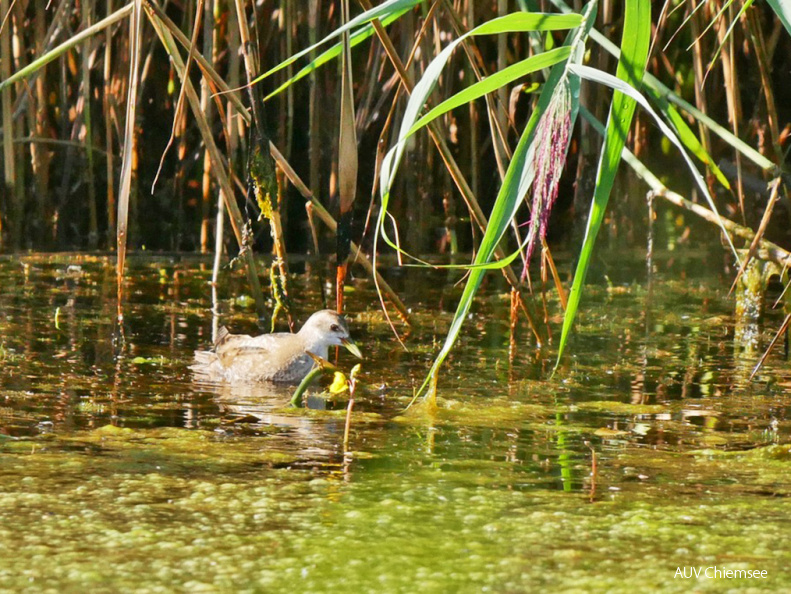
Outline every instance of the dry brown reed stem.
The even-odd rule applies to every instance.
[[[0,93],[0,99],[2,106],[3,148],[4,176],[3,182],[5,186],[5,192],[10,196],[15,196],[16,192],[15,187],[16,183],[15,174],[16,168],[13,139],[13,116],[12,111],[13,101],[12,86],[6,86]],[[5,22],[6,29],[0,37],[0,78],[5,81],[10,77],[12,64],[11,53],[11,34],[12,20],[8,18]],[[0,18],[9,17],[9,4],[8,0],[0,0]],[[6,239],[3,232],[2,224],[0,221],[0,242]]]
[[[716,26],[718,41],[722,49],[720,55],[722,67],[728,112],[728,117],[734,136],[739,137],[739,124],[742,120],[740,85],[738,85],[735,61],[734,40],[732,34],[726,38],[728,26],[726,19],[721,18]],[[742,163],[740,151],[734,151],[737,170],[737,180],[736,189],[741,213],[745,213],[744,200],[744,191],[742,179]],[[720,7],[716,2],[711,12],[718,12]],[[730,18],[733,19],[733,13],[729,11]]]
[[[184,165],[187,157],[188,147],[186,136],[187,122],[188,113],[182,109],[177,119],[173,121],[173,125],[178,141],[176,152],[176,165],[172,181],[172,192],[173,200],[177,206],[177,210],[175,223],[176,237],[181,233],[183,221],[183,215],[185,188],[188,182],[187,177],[187,171]],[[177,76],[172,68],[173,72],[172,76]]]
[[[518,300],[519,298],[518,291],[512,287],[510,292],[509,325],[509,354],[508,358],[509,364],[509,370],[511,369],[517,354],[518,348],[518,343],[516,337],[516,333],[518,326],[518,315],[519,309]]]
[[[210,220],[210,207],[212,202],[211,183],[211,160],[208,151],[204,150],[201,183],[201,206],[200,243],[199,248],[201,253],[209,253]],[[208,87],[202,79],[201,84],[200,102],[203,112],[206,116],[210,126],[213,119],[213,113],[210,100]]]
[[[208,253],[209,249],[210,219],[210,214],[212,198],[211,191],[211,161],[208,151],[204,149],[202,179],[201,221],[200,228],[200,253]],[[217,49],[217,27],[214,22],[213,13],[214,4],[212,0],[207,0],[205,6],[203,44],[203,55],[211,58],[211,63],[216,65]],[[208,81],[205,77],[201,77],[200,84],[200,98],[201,108],[211,129],[214,116],[214,112],[211,103],[211,92]]]
[[[282,168],[291,183],[295,188],[312,206],[315,213],[330,230],[334,234],[338,226],[336,221],[316,198],[279,151],[274,144],[270,143],[270,151],[278,166]],[[238,111],[241,117],[249,124],[250,114],[242,103],[237,92],[233,91],[217,73],[201,54],[196,54],[195,58],[203,72]],[[366,256],[359,260],[361,264],[369,274],[376,276],[381,287],[398,312],[399,316],[405,323],[409,324],[409,315],[406,307],[396,293],[384,279],[378,271],[374,270],[370,259]],[[186,37],[153,0],[146,0],[146,5],[163,25],[183,47],[188,48],[189,42]],[[350,248],[355,252],[359,252],[360,248],[353,241]]]
[[[703,44],[702,39],[693,45],[693,51],[694,87],[696,104],[704,114],[708,113],[708,102],[706,90],[704,85]],[[701,32],[701,27],[703,16],[700,10],[697,10],[697,4],[698,0],[690,0],[689,9],[692,13],[690,21],[690,31],[693,39],[699,39]],[[709,130],[702,122],[698,121],[698,131],[701,144],[705,151],[709,154],[711,146],[711,140]]]
[[[766,46],[761,26],[758,20],[758,13],[754,10],[747,10],[745,30],[750,37],[755,51],[755,57],[758,65],[766,106],[766,115],[769,127],[773,156],[772,160],[777,163],[784,163],[784,153],[780,141],[780,129],[771,76],[771,63],[767,55]]]
[[[263,124],[263,120],[258,114],[259,107],[255,101],[250,82],[254,80],[259,70],[257,54],[252,51],[252,44],[249,31],[244,3],[240,0],[234,0],[234,5],[236,9],[237,24],[240,37],[242,54],[248,83],[245,88],[248,90],[250,99],[250,110],[252,113],[252,119],[247,123],[252,127]]]
[[[565,311],[567,306],[567,296],[559,275],[552,255],[545,238],[542,238],[542,252],[551,272],[556,289],[558,291],[558,295],[562,310]]]
[[[315,196],[319,196],[320,182],[320,166],[321,156],[319,130],[319,126],[321,110],[318,105],[317,73],[314,69],[309,76],[309,181],[311,193]],[[308,15],[308,27],[309,45],[314,46],[318,40],[319,20],[318,16],[321,9],[321,0],[309,0]],[[315,58],[316,54],[315,50],[308,55],[311,61]]]
[[[349,440],[350,436],[351,420],[352,413],[355,401],[355,396],[357,384],[357,373],[360,367],[358,364],[352,370],[347,382],[349,394],[349,401],[347,406],[347,410],[344,428],[343,446],[344,454],[348,453]]]
[[[224,192],[220,188],[217,200],[217,209],[215,227],[215,238],[212,277],[212,343],[216,340],[219,329],[218,290],[218,282],[222,259],[225,212]],[[236,118],[236,109],[229,95],[225,111],[225,132],[228,144],[228,171],[233,171],[233,161],[237,152],[239,141],[239,128]],[[232,86],[237,87],[239,82],[240,60],[238,52],[231,52],[229,59],[230,82]],[[219,24],[215,23],[213,34],[212,62],[216,65],[216,59],[219,54],[220,46]],[[227,27],[227,44],[231,47],[238,47],[238,29],[234,27]],[[222,106],[221,98],[217,97],[218,106]],[[200,80],[208,82],[204,75]]]
[[[116,238],[117,246],[116,282],[117,286],[117,316],[119,327],[123,328],[123,285],[127,240],[129,201],[132,188],[133,160],[135,149],[135,125],[139,78],[138,75],[140,59],[140,30],[142,11],[141,0],[135,0],[130,17],[129,53],[130,57],[129,84],[128,89],[122,164],[119,192],[117,228]]]
[[[289,85],[285,91],[284,99],[286,116],[284,121],[285,127],[285,137],[282,146],[284,146],[284,156],[289,160],[292,156],[292,145],[294,134],[294,85]],[[293,55],[293,44],[294,18],[297,3],[291,2],[281,2],[281,11],[284,33],[283,37],[284,51],[283,56],[289,56]],[[283,71],[283,77],[288,81],[293,75],[293,65],[289,64]]]
[[[30,150],[31,163],[36,195],[36,211],[40,221],[46,221],[51,220],[47,215],[49,205],[50,163],[52,154],[49,148],[39,143],[31,143]],[[28,129],[35,132],[36,138],[44,138],[48,135],[47,106],[47,73],[45,68],[40,75],[36,77],[34,81],[26,81],[26,86],[33,86],[32,94],[24,93],[25,97],[34,96],[33,100],[28,101],[28,116],[29,122]],[[42,55],[46,35],[45,28],[46,13],[40,0],[39,5],[35,15],[33,24],[35,33],[34,47],[37,55]]]
[[[105,131],[105,146],[107,154],[105,158],[107,184],[107,217],[108,221],[107,234],[107,245],[111,245],[116,226],[115,197],[113,180],[114,176],[114,156],[112,152],[113,138],[112,111],[110,105],[110,100],[113,93],[111,69],[112,63],[112,33],[109,26],[105,31],[103,75],[103,86],[102,101]],[[112,14],[112,0],[107,0],[107,13]]]
[[[318,231],[315,224],[314,217],[314,208],[312,202],[307,202],[305,206],[309,227],[311,232],[311,236],[313,245],[314,255],[318,255],[319,251],[319,244]]]
[[[429,132],[451,176],[465,201],[471,214],[481,231],[485,231],[487,220],[476,198],[473,194],[451,152],[435,121],[428,123]],[[388,35],[378,19],[373,19],[372,24],[377,35],[383,45],[388,56],[398,73],[407,92],[411,94],[414,85]],[[543,340],[522,298],[521,299],[523,312],[536,339],[539,343]],[[509,265],[501,269],[506,279],[512,287],[519,288],[519,279]],[[500,246],[494,250],[497,259],[503,259],[505,254]],[[358,0],[365,10],[370,10],[371,6],[369,0]]]
[[[350,396],[348,401],[346,414],[344,428],[343,444],[344,454],[348,451],[351,423],[352,412],[355,400],[354,399],[354,389],[350,386]]]
[[[226,100],[226,120],[229,162],[233,163],[240,155],[240,136],[242,129],[236,112],[240,110],[235,100],[238,101],[238,93],[232,93],[223,97],[218,97],[218,106],[222,106],[222,100]],[[228,59],[229,83],[231,88],[238,88],[240,84],[241,70],[240,66],[241,58],[238,51],[228,51],[229,55]],[[239,47],[240,43],[238,27],[229,26],[227,20],[225,25],[228,49]],[[214,50],[219,58],[222,52],[219,42],[215,44]],[[242,117],[246,114],[246,110],[241,106]],[[204,78],[212,78],[204,71]],[[199,61],[203,57],[199,55]],[[228,170],[234,170],[230,166]],[[215,72],[213,66],[211,70]]]
[[[186,86],[182,84],[178,97],[174,113],[170,136],[162,153],[157,171],[152,186],[152,194],[160,174],[167,154],[175,139],[179,125],[182,120],[182,116],[184,109],[184,97],[186,90]],[[197,0],[192,36],[189,47],[187,61],[185,69],[185,77],[189,77],[196,50],[197,39],[201,29],[204,9],[204,0]],[[183,161],[180,157],[179,162]]]
[[[92,49],[92,40],[84,44],[81,58],[82,68],[81,94],[82,112],[82,117],[85,135],[84,141],[86,149],[87,171],[85,178],[88,188],[89,231],[88,238],[88,245],[90,249],[95,249],[98,245],[98,222],[94,168],[92,115],[91,104],[91,86],[90,79],[93,62],[94,51]],[[89,28],[93,19],[92,9],[93,3],[87,2],[80,2],[83,28]]]
[[[190,80],[184,77],[184,64],[173,37],[163,23],[153,11],[148,10],[151,6],[150,2],[146,4],[149,19],[171,58],[182,81],[186,88],[186,95],[200,132],[211,158],[213,170],[220,186],[225,203],[240,250],[240,256],[244,258],[248,280],[250,288],[256,303],[256,309],[260,318],[265,315],[266,310],[260,283],[252,251],[247,247],[244,235],[244,221],[235,199],[235,195],[218,149],[214,141],[213,134],[200,109],[200,101]]]
[[[480,166],[478,156],[479,145],[478,134],[478,113],[476,101],[469,101],[469,123],[470,145],[470,185],[473,192],[478,195],[480,188]],[[465,26],[470,30],[474,25],[474,2],[471,1],[466,3],[467,7],[466,21]],[[472,65],[469,61],[467,65],[468,72],[472,72]]]

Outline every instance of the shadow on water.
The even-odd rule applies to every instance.
[[[775,353],[753,383],[747,380],[759,354],[735,341],[734,303],[723,280],[694,273],[694,260],[680,273],[666,260],[649,296],[640,281],[640,261],[589,287],[569,356],[551,381],[552,345],[537,350],[526,327],[518,329],[518,351],[509,357],[509,293],[492,274],[441,377],[439,408],[433,415],[404,411],[445,334],[460,293],[446,271],[391,271],[387,277],[414,310],[414,325],[403,349],[394,338],[364,277],[349,284],[351,332],[366,356],[352,423],[350,451],[343,452],[345,401],[326,401],[314,390],[311,409],[288,409],[290,391],[248,386],[236,389],[194,384],[188,369],[193,351],[210,344],[209,262],[193,257],[136,257],[129,265],[124,349],[114,341],[115,277],[111,259],[80,255],[0,259],[0,481],[0,535],[5,551],[0,562],[0,590],[67,592],[91,586],[96,591],[415,591],[523,591],[541,588],[587,591],[716,591],[747,586],[773,591],[791,588],[785,569],[791,557],[783,543],[791,515],[784,499],[791,493],[790,372],[780,353]],[[242,273],[225,271],[222,321],[236,332],[257,333]],[[699,580],[673,579],[678,567],[711,566],[768,571],[767,579]],[[314,273],[294,278],[302,320],[321,304]],[[749,338],[765,346],[783,314],[769,310]],[[555,333],[562,316],[551,295],[547,313]],[[355,362],[344,353],[338,364],[348,370]]]

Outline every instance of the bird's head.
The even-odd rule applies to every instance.
[[[320,344],[330,346],[343,346],[358,358],[362,358],[361,352],[350,336],[347,322],[344,317],[332,310],[321,310],[311,315],[298,333],[310,344]]]

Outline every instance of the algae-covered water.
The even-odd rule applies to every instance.
[[[460,293],[447,271],[387,271],[387,276],[412,309],[413,326],[400,345],[383,317],[371,284],[363,276],[351,282],[347,297],[351,331],[365,353],[347,451],[343,449],[344,401],[323,402],[315,387],[311,409],[288,409],[288,393],[250,388],[231,390],[193,383],[188,367],[193,349],[206,347],[211,339],[210,266],[202,259],[135,256],[128,274],[123,334],[115,326],[115,273],[112,260],[78,255],[0,259],[0,592],[667,592],[790,591],[791,468],[790,373],[780,344],[753,381],[748,376],[784,314],[768,311],[762,324],[736,315],[727,279],[694,275],[695,263],[661,262],[649,290],[641,267],[592,278],[568,358],[550,380],[555,343],[538,348],[523,319],[511,344],[508,291],[492,274],[440,379],[438,410],[405,409],[443,339]],[[220,320],[235,332],[257,332],[242,273],[225,269],[220,287]],[[301,319],[321,306],[322,268],[309,262],[296,264],[292,286]],[[556,341],[561,313],[551,293],[545,310],[538,294],[531,306],[548,319]],[[338,365],[347,371],[355,361],[342,352]]]

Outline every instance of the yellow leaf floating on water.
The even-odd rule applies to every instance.
[[[329,388],[329,392],[332,394],[339,394],[348,391],[349,386],[348,381],[345,375],[341,371],[336,371],[334,374],[333,381]]]

